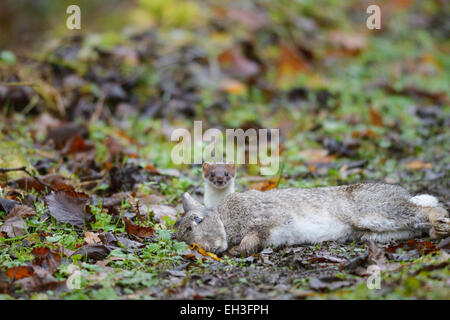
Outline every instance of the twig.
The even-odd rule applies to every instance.
[[[102,92],[100,97],[96,105],[96,107],[94,113],[93,113],[89,122],[92,123],[96,123],[101,116],[103,110],[106,97],[106,93],[104,92]]]
[[[3,173],[15,171],[22,171],[26,170],[26,168],[24,165],[23,167],[13,168],[0,168],[0,173]]]
[[[31,82],[0,82],[0,86],[7,86],[11,87],[22,86],[28,86],[32,87],[34,86],[38,86],[38,84]]]
[[[278,188],[280,182],[284,167],[284,163],[282,163],[281,166],[279,174],[276,185],[275,189],[276,188]]]
[[[21,166],[23,167],[11,168],[0,168],[0,173],[4,173],[16,171],[22,171],[34,179],[40,184],[45,187],[49,189],[49,190],[56,191],[54,188],[47,184],[42,181],[34,175],[29,172],[25,166]]]

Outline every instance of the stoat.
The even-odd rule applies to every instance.
[[[222,200],[228,195],[234,192],[234,183],[236,172],[235,163],[222,163],[218,162],[214,163],[204,162],[202,169],[204,181],[204,203],[207,208],[213,208],[217,207],[221,200]]]

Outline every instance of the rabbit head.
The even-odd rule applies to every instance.
[[[215,253],[221,253],[227,249],[227,240],[224,226],[216,210],[208,209],[189,195],[188,193],[184,193],[182,197],[185,214],[179,219],[175,225],[178,231],[177,234],[177,240],[186,242],[188,244],[196,243],[202,248],[207,251]]]

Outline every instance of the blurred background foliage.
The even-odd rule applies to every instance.
[[[10,86],[0,86],[0,101],[4,115],[13,109],[25,115],[35,115],[44,111],[66,121],[90,122],[96,136],[101,137],[102,123],[125,126],[131,135],[145,145],[151,132],[162,143],[147,147],[155,165],[170,167],[168,133],[173,127],[192,127],[192,119],[204,119],[204,127],[280,128],[282,136],[282,152],[287,172],[294,175],[317,174],[317,168],[299,165],[307,158],[316,157],[315,161],[330,163],[341,158],[370,159],[380,168],[396,148],[400,157],[417,156],[433,138],[441,141],[433,146],[442,151],[444,141],[448,135],[448,89],[450,85],[449,2],[442,0],[417,1],[413,0],[375,1],[381,7],[381,30],[367,30],[367,8],[374,1],[364,0],[279,0],[248,0],[229,2],[212,0],[58,1],[5,0],[0,3],[0,81],[12,82]],[[82,30],[66,29],[66,9],[68,4],[78,4],[81,8]],[[366,173],[364,177],[379,178],[386,173]],[[313,154],[300,154],[301,149],[314,149]],[[426,119],[434,125],[422,125]],[[356,181],[364,176],[354,175]],[[125,119],[135,122],[124,124]]]

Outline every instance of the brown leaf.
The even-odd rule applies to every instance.
[[[55,290],[59,287],[65,287],[65,281],[59,281],[55,278],[52,275],[48,270],[35,266],[33,268],[33,276],[25,277],[16,281],[15,280],[15,284],[20,286],[21,288],[26,290],[30,292],[35,292],[51,290]]]
[[[416,160],[409,162],[406,166],[407,169],[416,170],[425,169],[429,169],[433,168],[433,167],[432,163],[425,163],[419,160]]]
[[[299,51],[284,43],[281,47],[281,52],[280,57],[278,61],[278,78],[290,77],[294,77],[301,73],[309,72],[312,68],[310,66],[303,56]]]
[[[220,54],[218,58],[220,64],[223,67],[230,70],[235,76],[244,78],[248,78],[254,76],[260,72],[260,68],[258,64],[246,58],[239,50],[235,49],[229,49]]]
[[[124,148],[122,144],[116,139],[110,135],[108,135],[105,140],[105,142],[104,142],[109,151],[112,156],[116,156],[121,154],[122,153]]]
[[[20,279],[32,276],[34,275],[34,271],[32,266],[17,266],[19,267],[14,267],[7,270],[6,269],[6,273],[10,279]]]
[[[145,205],[140,205],[139,210],[142,214],[149,212],[149,213],[153,212],[155,220],[160,223],[165,224],[165,221],[162,219],[166,216],[172,219],[172,220],[176,220],[176,217],[177,211],[175,208],[165,205],[149,204],[147,205],[143,204]]]
[[[125,224],[125,228],[127,233],[141,238],[150,237],[154,234],[154,229],[150,226],[145,227],[143,226],[138,225],[134,223],[130,220],[128,218],[124,217]]]
[[[88,244],[97,244],[102,242],[98,235],[98,233],[90,232],[85,232],[85,235],[84,242]]]
[[[352,138],[375,138],[379,135],[372,130],[368,129],[369,130],[361,131],[353,131],[352,134]]]
[[[306,149],[299,152],[300,156],[306,159],[306,161],[313,163],[329,163],[335,160],[335,156],[330,156],[328,150],[324,149]]]
[[[154,166],[150,164],[147,164],[145,167],[145,169],[151,172],[156,174],[160,174],[159,170]]]
[[[19,204],[19,202],[12,200],[8,199],[0,198],[0,210],[5,211],[3,212],[9,213],[15,206]]]
[[[9,213],[5,218],[5,221],[14,217],[26,218],[31,216],[36,215],[36,211],[30,207],[25,205],[16,205]]]
[[[72,256],[80,254],[82,256],[82,260],[95,261],[102,260],[106,258],[111,251],[110,247],[102,244],[89,244],[80,248],[74,252],[71,256],[72,258]]]
[[[38,177],[42,182],[50,186],[57,191],[61,190],[72,191],[75,189],[66,183],[66,178],[60,175],[51,174],[39,177]],[[34,189],[35,191],[40,192],[45,191],[46,187],[38,181],[32,177],[25,177],[15,181],[20,189],[22,189],[26,191],[30,191]]]
[[[228,79],[226,79],[221,82],[220,87],[221,90],[227,93],[237,95],[244,93],[246,89],[245,85],[241,82],[236,80]]]
[[[394,253],[399,249],[406,251],[414,250],[418,250],[419,252],[423,250],[425,254],[427,254],[433,252],[439,251],[439,249],[432,242],[428,241],[423,241],[412,239],[411,239],[406,242],[401,243],[397,245],[391,246],[390,246],[385,250],[390,253]]]
[[[274,178],[268,179],[262,182],[260,182],[254,183],[250,185],[250,189],[262,191],[265,191],[273,189],[277,187],[279,179],[280,178],[276,177]]]
[[[61,263],[61,257],[58,251],[51,250],[50,248],[44,247],[39,248],[37,247],[32,249],[31,253],[35,256],[35,260],[33,261],[33,265],[38,266],[48,271],[52,274],[57,271],[58,267]]]
[[[198,244],[194,243],[192,243],[189,247],[190,250],[195,251],[195,249],[202,255],[213,259],[217,261],[222,261],[222,259],[217,257],[214,253],[208,252],[200,247]]]
[[[75,136],[69,139],[64,147],[61,151],[62,154],[66,155],[70,154],[74,154],[83,152],[88,151],[93,149],[93,145],[92,144],[88,144],[80,135],[76,134]]]
[[[0,228],[0,233],[2,233],[6,234],[8,238],[13,238],[26,235],[27,234],[27,230],[26,223],[19,217],[14,217],[10,219],[4,222],[4,223]]]
[[[368,43],[367,38],[364,34],[350,33],[339,31],[332,31],[329,36],[331,42],[341,54],[355,55],[359,54],[362,50],[366,48]]]
[[[81,229],[86,226],[92,217],[87,206],[90,197],[87,194],[74,192],[62,191],[58,191],[45,197],[45,200],[48,206],[51,216],[55,218],[56,221],[63,223],[68,223]]]
[[[381,114],[375,110],[371,108],[369,109],[370,119],[370,123],[373,125],[381,127],[383,126],[383,122]]]
[[[56,149],[61,149],[65,146],[67,141],[77,135],[81,137],[87,137],[88,131],[85,126],[72,123],[67,123],[59,127],[51,130],[50,131],[46,140],[50,140],[54,141]]]
[[[27,206],[23,205],[16,205],[9,213],[5,218],[5,220],[2,226],[0,226],[0,233],[4,233],[10,238],[26,235],[27,234],[27,230],[26,221],[22,220],[37,213],[31,208]]]

